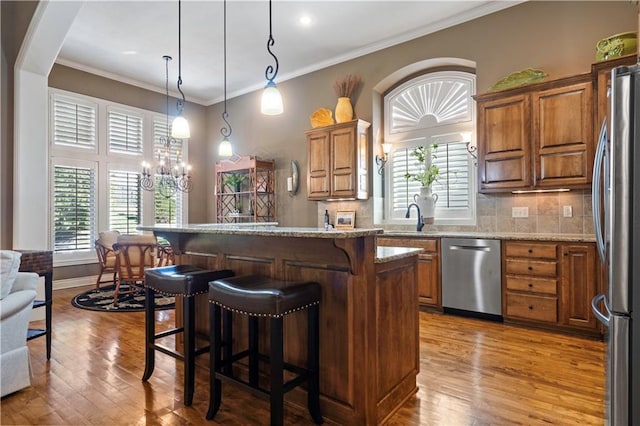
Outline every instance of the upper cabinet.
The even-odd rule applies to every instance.
[[[308,171],[307,175],[308,199],[313,200],[344,199],[368,199],[368,175],[367,171],[368,151],[368,129],[371,123],[361,120],[354,120],[349,122],[322,127],[306,131],[308,150]]]
[[[476,97],[478,112],[477,124],[479,187],[480,192],[495,192],[521,190],[565,188],[584,188],[590,185],[593,162],[594,138],[592,115],[593,107],[592,81],[590,73],[558,80],[535,84],[525,87],[480,95]]]
[[[592,74],[595,80],[596,85],[595,102],[595,119],[594,126],[596,142],[604,120],[609,117],[610,111],[610,100],[609,93],[611,85],[611,70],[616,67],[626,65],[631,65],[635,64],[637,59],[635,54],[631,54],[626,56],[596,63],[592,65]]]

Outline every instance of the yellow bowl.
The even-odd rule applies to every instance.
[[[597,42],[596,47],[596,60],[599,61],[611,59],[633,53],[637,51],[637,32],[626,32],[607,37]]]

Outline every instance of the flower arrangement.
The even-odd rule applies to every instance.
[[[414,181],[420,182],[423,187],[429,187],[432,183],[437,181],[440,173],[439,167],[431,162],[427,168],[426,159],[429,154],[433,160],[437,158],[435,151],[437,149],[438,145],[434,143],[426,147],[424,146],[417,146],[411,153],[412,156],[416,157],[418,162],[420,163],[421,171],[416,174],[405,173],[405,177],[408,181],[410,179]]]
[[[338,97],[344,97],[351,98],[352,95],[359,86],[361,82],[361,77],[356,75],[349,74],[345,77],[341,79],[336,79],[333,85],[335,92]]]

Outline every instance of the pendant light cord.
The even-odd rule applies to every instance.
[[[184,104],[186,100],[185,96],[181,88],[182,83],[181,70],[181,0],[178,0],[178,73],[177,88],[182,97],[182,100],[178,100],[178,114],[181,114],[183,110]]]
[[[226,16],[226,0],[224,0],[223,5],[223,55],[224,77],[224,111],[222,115],[222,119],[227,124],[221,128],[220,132],[225,139],[231,135],[232,131],[231,125],[227,119],[228,118],[227,107],[227,52],[226,45],[227,47]]]
[[[275,43],[272,33],[272,2],[273,1],[269,0],[269,26],[270,30],[269,37],[267,44],[267,49],[269,54],[274,58],[275,64],[275,69],[272,65],[268,65],[265,71],[265,78],[268,80],[269,84],[274,84],[273,81],[277,75],[279,67],[279,63],[277,58],[275,54],[271,50],[271,48]],[[270,77],[271,73],[273,75]]]
[[[172,59],[169,55],[162,56],[165,60],[165,80],[166,102],[166,121],[167,139],[170,135],[169,116],[169,77],[168,62]]]

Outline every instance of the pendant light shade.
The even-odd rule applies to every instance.
[[[226,139],[224,139],[220,144],[218,150],[218,155],[221,157],[230,157],[233,155],[233,151],[231,143]]]
[[[186,119],[183,115],[183,111],[185,102],[186,101],[185,96],[181,88],[182,83],[181,68],[181,1],[178,0],[178,73],[177,88],[182,97],[183,98],[178,100],[177,105],[178,114],[172,124],[172,128],[171,137],[179,139],[185,139],[190,138],[190,130],[189,125]]]
[[[283,113],[283,102],[282,97],[274,81],[278,72],[279,64],[277,57],[271,50],[271,48],[275,43],[272,33],[272,2],[269,0],[269,22],[270,32],[267,44],[267,51],[273,58],[276,66],[268,65],[265,71],[265,76],[267,80],[267,84],[263,92],[261,104],[261,113],[267,115],[278,115]]]
[[[172,124],[172,137],[178,139],[185,139],[190,138],[190,130],[188,122],[182,115],[178,115],[174,120]]]
[[[283,101],[280,92],[274,82],[270,81],[265,88],[262,95],[261,108],[262,114],[269,115],[278,115],[283,113]]]

